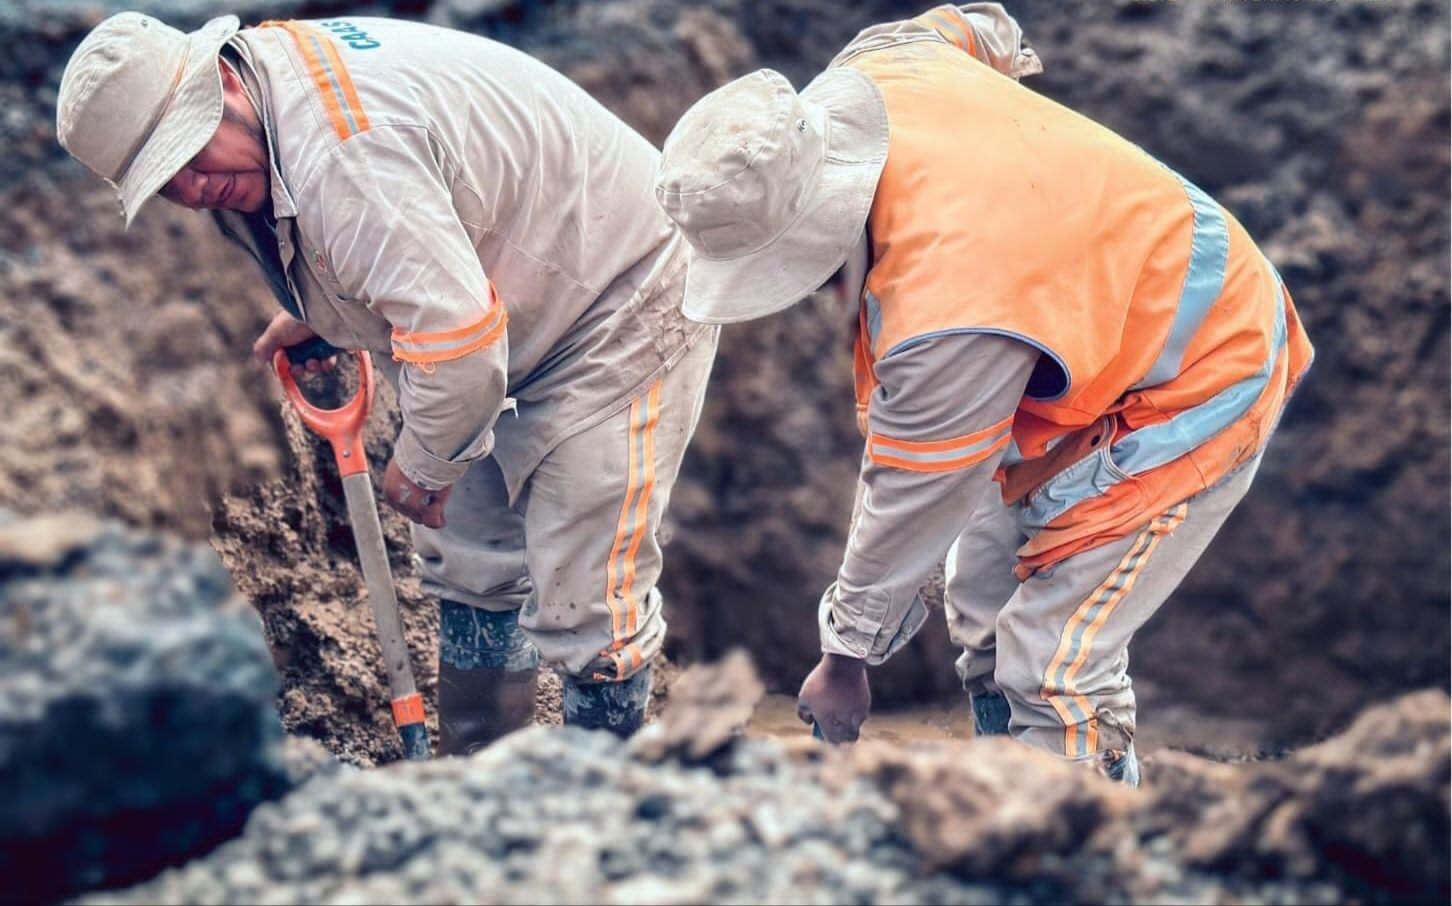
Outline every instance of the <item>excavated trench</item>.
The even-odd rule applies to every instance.
[[[1448,655],[1448,13],[1444,3],[1065,3],[1009,2],[1047,66],[1032,86],[1116,127],[1216,195],[1261,241],[1289,283],[1319,352],[1316,367],[1288,413],[1254,490],[1179,594],[1136,642],[1134,668],[1151,748],[1186,748],[1233,760],[1296,749],[1345,728],[1367,706],[1422,687],[1446,688]],[[0,505],[25,515],[72,509],[211,544],[263,622],[281,683],[276,702],[285,728],[363,766],[396,758],[378,658],[331,455],[288,416],[271,378],[244,360],[272,305],[243,256],[223,246],[203,218],[156,203],[125,233],[107,189],[60,156],[51,125],[60,66],[101,7],[27,0],[0,10],[0,143],[0,392],[12,404],[0,427]],[[780,317],[725,332],[702,425],[673,498],[665,578],[673,662],[690,664],[746,648],[769,691],[788,694],[815,658],[814,602],[839,558],[860,442],[852,425],[845,331],[810,301]],[[692,99],[756,66],[776,66],[801,85],[861,25],[918,11],[917,4],[826,0],[611,0],[525,4],[418,0],[396,10],[504,37],[561,68],[658,143]],[[891,742],[967,735],[945,633],[937,620],[873,680],[884,712],[870,731]],[[384,513],[411,648],[426,698],[432,700],[436,612],[419,591],[402,520]],[[1198,816],[1227,790],[1271,780],[1194,772],[1182,805]],[[244,20],[358,9],[337,1],[242,0]],[[798,734],[782,698],[769,698],[752,725],[763,735]],[[369,459],[384,463],[396,418],[385,398],[369,430]],[[147,8],[184,27],[207,17],[192,0],[154,0]],[[557,721],[557,688],[545,684],[537,718]],[[1200,843],[1238,866],[1240,842]],[[1251,841],[1275,808],[1234,825]]]

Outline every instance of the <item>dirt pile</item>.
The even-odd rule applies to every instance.
[[[1302,751],[1283,762],[1235,768],[1208,764],[1180,753],[1163,753],[1153,763],[1151,775],[1167,818],[1196,802],[1206,803],[1195,821],[1166,822],[1190,864],[1213,870],[1226,870],[1245,876],[1314,878],[1336,876],[1352,894],[1372,899],[1429,902],[1449,899],[1448,765],[1452,755],[1448,737],[1449,699],[1443,692],[1430,690],[1409,695],[1363,713],[1344,734]]]
[[[907,748],[877,744],[836,751],[805,739],[791,744],[710,733],[699,750],[661,745],[683,721],[665,718],[630,741],[568,728],[527,729],[472,757],[321,776],[280,802],[258,808],[241,837],[207,856],[103,901],[128,903],[281,900],[292,902],[912,902],[1039,903],[1065,901],[1305,903],[1446,898],[1447,889],[1448,696],[1431,690],[1371,711],[1349,732],[1286,762],[1224,766],[1185,756],[1150,767],[1163,785],[1147,794],[1120,787],[1084,770],[1001,739]],[[747,704],[760,688],[739,661],[707,672],[695,667],[678,680],[696,703],[709,699],[728,709]],[[1373,820],[1348,824],[1344,818],[1362,808]]]
[[[966,877],[1031,878],[1056,884],[1078,901],[1163,901],[1172,891],[1192,902],[1213,902],[1226,891],[1249,891],[1273,879],[1317,887],[1330,899],[1394,902],[1445,900],[1449,893],[1448,821],[1449,697],[1429,689],[1368,710],[1343,734],[1281,760],[1224,765],[1179,752],[1163,752],[1146,762],[1146,790],[1139,792],[1074,776],[1084,770],[1001,739],[910,749],[882,744],[858,745],[842,767],[847,778],[869,777],[899,808],[898,826],[929,866]],[[1215,876],[1216,888],[1199,886]]]

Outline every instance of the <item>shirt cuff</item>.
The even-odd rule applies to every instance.
[[[406,478],[423,488],[429,490],[439,490],[455,483],[466,473],[474,460],[487,454],[493,447],[492,429],[483,445],[471,444],[468,452],[473,453],[475,447],[482,447],[482,451],[468,459],[456,461],[446,460],[435,456],[425,449],[414,433],[406,427],[398,435],[393,454],[394,460]]]
[[[824,654],[836,654],[864,660],[870,667],[881,664],[908,643],[921,628],[927,617],[927,609],[920,596],[914,595],[913,600],[892,627],[887,624],[891,615],[886,594],[874,589],[867,592],[863,607],[848,608],[838,597],[837,584],[833,583],[824,593],[819,604],[818,620],[821,649]]]

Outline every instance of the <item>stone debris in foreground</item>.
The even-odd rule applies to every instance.
[[[0,902],[46,900],[104,886],[134,883],[236,835],[257,803],[280,795],[288,786],[281,727],[275,712],[276,675],[255,614],[231,589],[229,577],[210,549],[138,533],[84,516],[52,516],[24,519],[0,510],[0,785],[6,793],[0,820]]]
[[[1447,745],[1447,695],[1438,691],[1411,696],[1369,713],[1349,735],[1284,762],[1227,767],[1174,756],[1156,767],[1163,788],[1140,794],[998,739],[900,750],[886,745],[836,751],[814,744],[736,738],[700,764],[646,761],[640,744],[571,728],[532,727],[472,757],[321,776],[279,802],[260,806],[240,838],[143,886],[90,899],[95,903],[353,902],[624,903],[1045,903],[1066,901],[1296,903],[1399,901],[1445,889],[1446,841],[1446,772],[1429,770]],[[1332,803],[1356,810],[1386,803],[1411,823],[1378,823],[1356,843],[1331,829],[1347,822],[1321,810]],[[1242,821],[1233,843],[1211,848],[1194,834],[1215,832],[1225,810],[1301,818]],[[1397,878],[1367,875],[1346,845],[1370,855],[1401,851]],[[1277,827],[1301,826],[1306,847],[1277,859]],[[1383,775],[1384,755],[1394,748],[1416,759],[1397,771],[1401,791]],[[1267,790],[1281,790],[1274,809],[1264,808]]]

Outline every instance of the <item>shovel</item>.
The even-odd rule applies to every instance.
[[[363,440],[363,431],[371,405],[374,387],[374,371],[368,352],[355,350],[360,385],[354,398],[338,409],[320,409],[307,401],[292,375],[288,360],[296,361],[326,353],[330,347],[311,341],[288,350],[277,350],[272,363],[290,401],[305,424],[330,442],[341,476],[349,517],[367,588],[379,642],[383,652],[389,684],[393,719],[401,739],[405,757],[410,760],[428,760],[431,754],[422,699],[418,693],[404,636]]]

